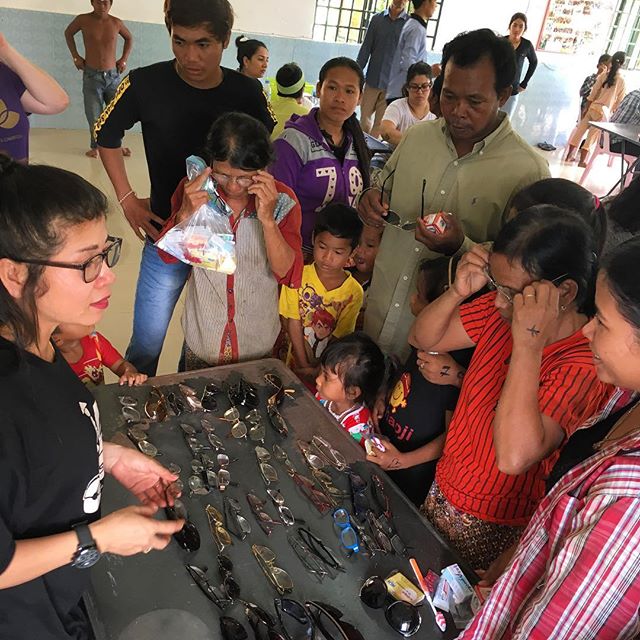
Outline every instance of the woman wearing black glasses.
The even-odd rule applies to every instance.
[[[159,506],[164,506],[164,486],[177,478],[152,460],[135,451],[102,441],[97,403],[52,344],[51,335],[58,324],[71,322],[89,325],[96,323],[108,307],[114,276],[111,270],[119,256],[119,240],[108,236],[105,221],[107,202],[103,194],[78,176],[54,167],[21,165],[0,154],[0,334],[0,505],[0,637],[19,640],[82,639],[93,637],[80,599],[89,582],[88,569],[106,552],[127,555],[163,548],[184,522],[160,522],[151,518]],[[110,473],[144,502],[100,518],[101,487],[105,472]]]
[[[391,144],[395,146],[400,142],[403,134],[411,125],[437,118],[430,111],[429,97],[432,85],[432,71],[430,65],[424,62],[416,62],[409,67],[407,74],[407,79],[402,91],[404,97],[394,101],[388,106],[383,116],[381,124],[382,138]]]
[[[435,480],[423,506],[426,516],[471,566],[484,570],[500,553],[518,539],[545,491],[544,481],[567,439],[600,409],[612,389],[598,380],[589,346],[581,330],[593,313],[596,265],[593,234],[586,224],[571,212],[544,204],[525,210],[501,229],[490,253],[479,244],[460,260],[453,286],[420,313],[410,335],[411,344],[427,352],[441,352],[476,347],[462,384],[459,399],[447,432],[442,456],[437,464]],[[465,304],[466,298],[488,286],[491,291]]]

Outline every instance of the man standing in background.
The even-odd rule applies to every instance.
[[[408,70],[413,63],[421,61],[427,62],[427,52],[426,41],[428,20],[433,16],[437,8],[437,0],[412,0],[414,11],[404,25],[394,54],[389,77],[386,95],[387,104],[402,97],[402,88],[405,84]]]
[[[85,114],[90,128],[90,148],[85,154],[90,157],[97,158],[97,145],[93,133],[94,124],[106,106],[113,98],[120,81],[120,76],[125,70],[133,42],[133,37],[123,22],[119,18],[109,15],[113,0],[91,0],[92,12],[76,16],[65,30],[65,38],[76,68],[83,71],[83,90]],[[81,57],[76,47],[75,33],[82,32],[85,56]],[[124,39],[123,55],[116,61],[116,54],[118,34]],[[122,150],[123,155],[130,156],[130,150],[124,146]]]
[[[376,14],[372,17],[356,60],[363,70],[367,64],[366,83],[362,97],[360,122],[363,130],[377,138],[382,117],[386,108],[386,92],[393,59],[403,27],[408,17],[405,8],[408,0],[392,0],[391,4],[386,10]]]

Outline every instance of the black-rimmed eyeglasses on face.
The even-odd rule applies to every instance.
[[[103,262],[105,262],[109,268],[113,268],[117,263],[121,254],[122,238],[108,236],[107,240],[110,242],[106,249],[82,263],[70,263],[32,259],[15,259],[16,262],[61,268],[72,269],[83,271],[83,278],[85,283],[91,283],[97,279],[102,269]]]

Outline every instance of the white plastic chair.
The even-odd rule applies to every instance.
[[[611,151],[610,146],[610,134],[604,130],[599,142],[596,146],[579,180],[580,185],[584,184],[596,158],[600,155],[604,154],[608,156],[608,166],[611,167],[615,158],[621,158],[621,161],[627,162],[627,169],[638,159],[634,156]],[[625,179],[625,183],[624,187],[627,187],[633,177],[633,172],[627,172]]]

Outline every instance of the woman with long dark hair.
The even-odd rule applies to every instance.
[[[516,73],[513,80],[512,89],[512,94],[505,104],[503,110],[511,117],[517,104],[517,96],[527,89],[528,84],[536,70],[538,62],[533,43],[522,35],[527,31],[528,24],[527,17],[523,12],[517,12],[512,15],[509,24],[509,33],[505,37],[513,47],[516,61]],[[523,79],[522,74],[525,60],[528,60],[528,69]]]
[[[625,61],[625,52],[619,51],[612,56],[610,69],[604,71],[598,76],[590,94],[587,99],[588,106],[584,115],[569,137],[568,146],[565,160],[569,162],[575,161],[575,155],[585,133],[588,133],[580,151],[579,167],[585,167],[589,153],[599,138],[600,132],[596,127],[590,127],[590,122],[606,120],[614,113],[625,95],[625,81],[620,71]]]
[[[250,39],[242,35],[235,40],[237,51],[238,71],[244,75],[259,80],[263,78],[267,70],[269,61],[269,52],[265,43],[256,39]]]
[[[369,186],[369,169],[370,155],[355,110],[360,101],[364,85],[364,75],[358,64],[350,58],[340,57],[327,61],[321,69],[316,89],[320,105],[303,116],[292,115],[279,139],[274,140],[276,159],[271,168],[274,177],[294,190],[300,201],[302,212],[302,230],[303,248],[310,252],[312,245],[311,237],[317,211],[333,201],[353,205],[358,195]]]
[[[97,403],[50,340],[57,326],[65,323],[96,324],[107,309],[115,276],[111,270],[118,261],[122,240],[108,235],[106,223],[107,199],[101,192],[77,175],[54,167],[18,164],[0,153],[0,341],[0,405],[2,409],[0,435],[0,637],[15,640],[52,639],[87,640],[94,637],[80,599],[90,584],[90,568],[105,552],[125,556],[164,548],[185,522],[162,521],[152,518],[158,506],[165,506],[165,489],[178,478],[152,459],[132,449],[103,441]],[[101,518],[101,491],[105,472],[110,474],[145,504],[124,508]]]

